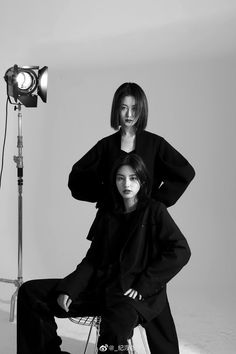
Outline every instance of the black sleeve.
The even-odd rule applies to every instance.
[[[57,287],[56,292],[66,294],[73,300],[82,292],[86,289],[95,271],[100,260],[102,254],[104,250],[103,236],[103,232],[99,230],[99,227],[102,227],[102,221],[104,217],[105,213],[99,210],[95,218],[93,225],[92,239],[93,239],[89,249],[88,250],[86,255],[81,262],[77,266],[75,270],[60,281]]]
[[[161,201],[163,203],[168,207],[176,203],[176,202],[181,196],[184,192],[189,184],[195,176],[195,172],[193,168],[189,162],[173,147],[164,139],[162,138],[157,158],[159,163],[156,163],[157,169],[161,170],[162,184],[156,191],[154,188],[152,197],[157,200]],[[155,172],[159,175],[159,170]],[[155,180],[154,185],[155,187]]]
[[[89,150],[81,159],[74,164],[70,173],[69,177],[68,186],[71,191],[72,195],[75,199],[92,202],[98,202],[102,198],[103,194],[103,186],[102,175],[101,171],[102,167],[103,146],[100,140],[96,145]]]
[[[156,235],[152,235],[153,249],[152,257],[149,262],[145,271],[140,276],[134,285],[134,287],[144,298],[153,295],[166,285],[167,282],[174,277],[189,260],[191,252],[186,239],[168,212],[165,206],[161,204],[156,221],[158,226]]]
[[[56,292],[59,294],[66,294],[74,301],[81,292],[84,291],[88,284],[92,276],[94,271],[94,267],[92,263],[89,259],[85,257],[82,261],[76,268],[74,271],[60,281],[57,287]]]
[[[74,301],[78,296],[82,292],[86,289],[93,275],[96,268],[96,250],[95,241],[93,241],[90,246],[89,250],[88,250],[86,255],[81,262],[77,266],[75,270],[64,278],[60,280],[56,290],[57,294],[66,294]]]

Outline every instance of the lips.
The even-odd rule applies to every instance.
[[[127,194],[131,193],[131,190],[126,189],[122,192],[125,194]]]

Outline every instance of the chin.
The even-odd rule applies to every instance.
[[[132,199],[133,197],[134,196],[126,195],[121,196],[124,198],[122,199]]]

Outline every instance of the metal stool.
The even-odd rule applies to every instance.
[[[89,331],[84,350],[84,354],[86,354],[89,342],[91,336],[92,328],[95,327],[96,331],[96,337],[94,353],[97,353],[97,344],[99,336],[100,331],[100,327],[101,317],[99,316],[96,316],[92,317],[81,317],[69,318],[73,323],[81,325],[90,326]],[[146,354],[150,354],[149,348],[144,334],[143,331],[144,331],[143,327],[140,325],[138,326],[142,341],[145,351]],[[133,339],[131,339],[133,338],[129,339],[129,354],[133,354],[137,353],[134,348]]]

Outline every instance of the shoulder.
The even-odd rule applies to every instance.
[[[119,218],[119,213],[117,213],[112,209],[110,205],[104,205],[99,208],[96,216],[100,223],[105,223],[105,224],[110,220],[114,220]]]
[[[159,141],[163,140],[163,137],[154,133],[150,132],[146,130],[142,130],[144,131],[141,131],[137,134],[141,137],[139,138],[148,139]]]
[[[104,207],[100,207],[97,211],[97,213],[93,222],[89,230],[88,234],[86,238],[91,241],[96,239],[103,233],[104,227],[108,225],[109,221],[111,218],[111,212],[107,209]]]
[[[150,210],[156,212],[156,211],[161,212],[162,210],[167,209],[164,203],[161,202],[155,199],[151,198],[149,202],[149,206]]]
[[[165,139],[161,136],[145,130],[144,131],[138,132],[137,135],[137,139],[139,144],[141,144],[141,146],[146,146],[150,148],[157,149],[161,145],[164,140]]]
[[[111,134],[100,139],[97,142],[93,147],[92,150],[95,151],[96,151],[100,154],[101,153],[108,148],[110,149],[113,145],[113,147],[117,145],[118,144],[119,146],[120,133],[118,132],[114,132],[116,133]]]
[[[120,137],[120,131],[118,131],[114,133],[104,137],[103,138],[99,140],[97,144],[101,145],[105,145],[110,143],[114,141]]]
[[[166,208],[164,204],[156,200],[152,199],[150,199],[146,205],[144,212],[140,215],[140,224],[142,228],[145,227],[151,227],[152,230],[155,230],[155,228],[160,226],[163,222],[163,211],[165,215],[165,210]]]
[[[162,136],[152,133],[148,131],[143,131],[138,134],[140,134],[140,138],[139,139],[141,142],[142,147],[145,146],[155,149],[162,158],[171,158],[173,157],[178,158],[182,158],[182,155],[173,147],[169,141],[168,141]]]
[[[146,212],[153,222],[159,219],[163,214],[168,213],[167,210],[167,208],[164,203],[163,203],[159,201],[154,199],[150,199],[148,203],[146,208]]]

